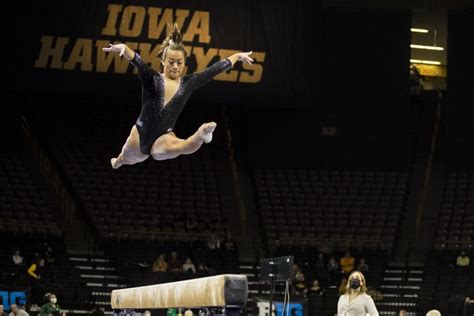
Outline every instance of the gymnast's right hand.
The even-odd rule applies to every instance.
[[[125,44],[121,43],[117,44],[109,44],[109,46],[107,47],[101,48],[106,52],[112,52],[119,53],[119,56],[123,56],[125,52],[127,47]]]

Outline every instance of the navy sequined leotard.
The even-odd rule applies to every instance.
[[[181,78],[181,83],[175,95],[169,100],[168,104],[164,105],[164,80],[162,75],[152,69],[144,63],[139,54],[135,53],[134,58],[129,62],[137,68],[138,75],[142,83],[142,106],[140,115],[136,122],[136,127],[140,137],[140,148],[143,154],[149,155],[153,144],[157,138],[167,133],[172,132],[177,119],[193,91],[210,81],[214,76],[231,68],[232,64],[228,59],[221,60],[206,69],[202,72],[187,75]]]

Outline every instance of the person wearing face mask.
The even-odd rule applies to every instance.
[[[338,303],[338,310],[337,315],[340,316],[378,316],[379,314],[373,300],[367,293],[367,288],[365,278],[362,273],[358,271],[353,271],[350,275],[348,280],[347,289],[345,294],[340,296]]]
[[[61,311],[60,307],[57,303],[57,298],[55,294],[51,293],[46,293],[45,298],[49,301],[41,307],[41,310],[39,316],[47,316],[51,315],[53,316],[57,316],[61,315]]]

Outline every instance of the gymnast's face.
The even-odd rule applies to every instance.
[[[185,65],[185,58],[184,53],[180,50],[173,50],[169,49],[166,54],[165,58],[162,62],[164,68],[163,72],[165,76],[171,79],[176,79],[182,75]]]

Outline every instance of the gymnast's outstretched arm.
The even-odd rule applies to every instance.
[[[193,74],[192,79],[196,88],[201,87],[207,83],[213,78],[220,73],[226,71],[231,68],[237,61],[241,61],[250,64],[254,61],[249,55],[251,55],[252,51],[248,52],[243,52],[234,54],[230,56],[215,63],[201,72]]]
[[[121,43],[116,45],[111,44],[107,47],[103,48],[103,51],[108,52],[119,53],[119,56],[124,56],[137,70],[138,76],[144,85],[145,88],[150,85],[150,79],[152,79],[155,72],[142,60],[140,56],[127,46],[126,44]]]

